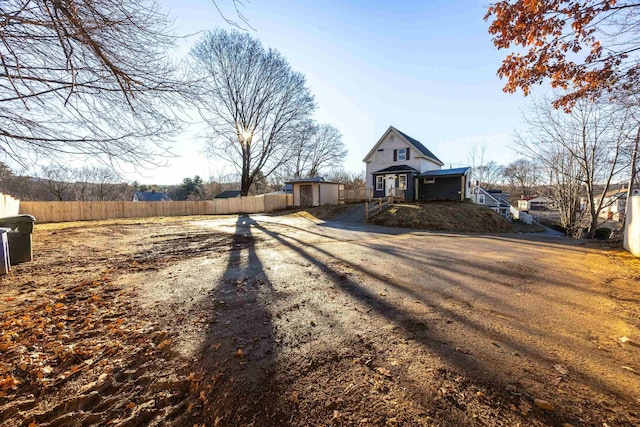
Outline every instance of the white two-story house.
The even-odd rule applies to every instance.
[[[470,168],[442,169],[443,163],[428,149],[420,142],[395,128],[391,125],[363,160],[366,164],[366,188],[373,192],[373,197],[400,196],[410,200],[463,200],[468,191],[468,182],[467,178]]]

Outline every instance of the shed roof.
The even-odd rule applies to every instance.
[[[467,174],[471,167],[460,167],[462,168],[444,169],[436,170],[432,170],[424,172],[419,176],[424,177],[436,177],[441,176],[439,177],[452,176],[462,176]]]
[[[323,177],[314,177],[310,178],[300,178],[285,182],[285,186],[286,184],[305,183],[317,183],[336,184],[340,184],[335,182],[325,181]]]

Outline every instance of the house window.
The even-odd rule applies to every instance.
[[[376,177],[376,191],[382,191],[384,188],[384,177],[381,175],[377,176]]]
[[[402,148],[397,150],[397,161],[406,161],[406,148]]]
[[[399,181],[398,188],[401,190],[406,190],[407,176],[406,174],[402,174],[404,175],[399,175]]]
[[[478,204],[485,204],[485,195],[483,194],[479,194],[478,197]]]

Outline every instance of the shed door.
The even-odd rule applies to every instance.
[[[300,206],[307,207],[313,206],[312,193],[312,185],[301,185],[300,188]]]

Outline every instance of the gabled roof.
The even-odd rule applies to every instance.
[[[394,166],[388,167],[378,171],[372,173],[373,175],[378,174],[380,174],[392,172],[419,172],[418,170],[412,167],[405,165],[398,165]]]
[[[432,159],[435,160],[443,165],[445,164],[441,161],[428,149],[419,141],[398,130],[399,129],[392,128],[395,130],[411,143],[413,145],[423,154],[427,157]]]
[[[167,193],[163,192],[149,191],[143,191],[135,193],[133,201],[147,202],[154,201],[171,201],[171,200]]]
[[[487,197],[491,199],[496,203],[496,207],[509,207],[510,205],[509,201],[501,197],[499,193],[492,193],[478,186],[477,188]],[[501,193],[502,194],[507,194],[505,193]]]
[[[394,132],[409,145],[415,148],[417,152],[421,153],[425,157],[433,161],[443,167],[444,163],[440,160],[429,150],[420,142],[417,140],[400,131],[394,127],[390,126],[365,157],[362,161],[366,162],[376,150],[377,148],[384,140],[390,132]]]
[[[216,199],[224,199],[241,197],[241,191],[239,190],[229,190],[221,192],[214,197]]]
[[[471,168],[469,167],[460,167],[462,168],[445,169],[426,171],[419,176],[423,177],[438,177],[462,176],[467,174]]]

